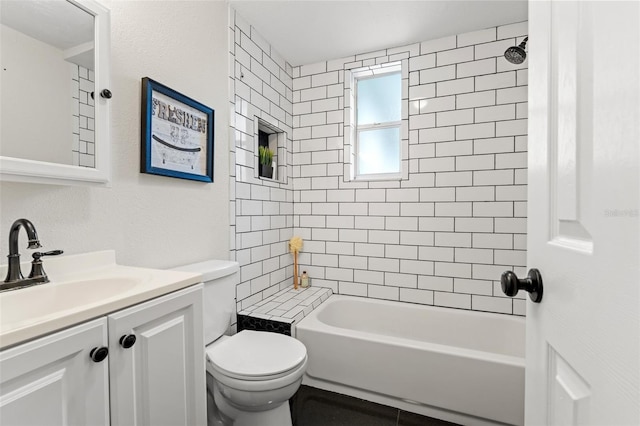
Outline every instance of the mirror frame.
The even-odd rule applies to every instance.
[[[103,89],[110,89],[110,11],[95,0],[66,0],[90,14],[94,17],[94,70],[95,80],[94,84],[95,102],[95,149],[96,161],[95,168],[84,167],[18,158],[4,156],[0,156],[0,181],[40,183],[66,185],[94,185],[109,186],[111,178],[110,117],[110,100],[99,95]]]

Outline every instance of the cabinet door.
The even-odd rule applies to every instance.
[[[170,294],[113,314],[108,317],[109,324],[111,399],[111,416],[114,425],[148,425],[153,426],[206,425],[206,398],[205,365],[202,311],[203,307],[202,284]],[[120,341],[126,335],[136,335],[136,342],[129,348],[124,348]]]
[[[108,361],[96,362],[91,360],[90,353],[93,348],[107,346],[107,318],[101,318],[0,352],[0,425],[109,425],[109,412]]]

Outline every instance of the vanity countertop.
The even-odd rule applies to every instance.
[[[43,264],[51,282],[24,288],[0,293],[0,350],[8,347],[145,301],[201,282],[201,275],[197,273],[168,270],[161,270],[124,266],[116,264],[114,251],[109,250],[84,254],[47,258]],[[30,262],[24,262],[22,266],[23,274],[28,275]],[[0,268],[0,276],[5,277],[7,266],[3,264]]]

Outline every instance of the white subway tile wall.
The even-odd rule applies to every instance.
[[[292,68],[293,162],[293,229],[285,229],[305,238],[301,269],[306,269],[314,279],[314,285],[331,288],[336,293],[515,315],[525,315],[523,295],[515,299],[505,297],[500,290],[499,277],[504,270],[522,270],[526,265],[527,63],[516,67],[503,60],[504,49],[520,42],[527,33],[527,21],[415,44]],[[352,101],[347,71],[402,60],[408,83],[408,123],[404,156],[409,162],[409,173],[404,179],[392,181],[350,181],[348,164],[351,160],[350,126],[348,109]],[[283,256],[283,266],[290,266],[289,257]]]
[[[293,275],[292,258],[288,251],[288,240],[293,236],[294,196],[291,176],[293,160],[291,135],[295,135],[293,113],[293,69],[263,38],[234,11],[230,9],[230,106],[231,114],[230,131],[231,177],[230,189],[231,209],[231,258],[240,263],[240,276],[236,291],[237,310],[240,311],[273,295],[291,284]],[[284,161],[279,159],[278,180],[260,179],[256,170],[257,164],[256,117],[285,132],[287,136],[284,148]],[[309,89],[302,97],[306,99],[318,99],[326,97],[327,86],[336,79],[329,76],[323,79],[316,78],[313,83],[322,86],[317,89]],[[324,226],[324,214],[337,214],[337,210],[319,204],[315,207],[322,213],[315,216],[308,215],[310,225]],[[334,129],[324,129],[328,122],[309,116],[304,118],[316,127],[314,132],[322,135],[333,133]],[[321,152],[317,164],[337,161],[337,150],[334,156]],[[297,79],[296,87],[299,100],[302,88],[310,88],[311,78],[307,83]],[[313,176],[326,176],[326,164],[318,167]],[[332,186],[333,182],[319,182],[315,185]],[[316,69],[312,66],[309,71],[316,75]],[[303,107],[302,111],[311,113],[311,109]]]
[[[501,293],[498,277],[507,268],[521,272],[526,264],[527,68],[506,63],[502,55],[507,46],[516,45],[527,33],[527,22],[517,23],[449,37],[292,68],[241,16],[231,10],[230,24],[231,196],[231,258],[241,263],[240,281],[236,289],[237,310],[247,309],[292,285],[292,257],[288,250],[288,239],[297,234],[304,239],[300,270],[308,271],[314,286],[330,288],[334,293],[525,316],[524,295],[512,300]],[[350,181],[348,164],[351,160],[349,70],[401,61],[408,83],[403,118],[405,122],[403,156],[409,166],[403,179],[390,181]],[[278,181],[259,179],[255,170],[255,116],[287,132],[284,180]]]
[[[78,166],[95,168],[95,149],[94,120],[95,116],[94,111],[94,99],[90,96],[94,91],[94,72],[77,64],[69,63],[72,83],[71,87],[72,93],[72,139],[72,164]]]

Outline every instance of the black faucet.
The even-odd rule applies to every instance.
[[[31,273],[28,278],[24,278],[21,271],[20,260],[20,254],[18,251],[18,239],[20,229],[24,227],[28,237],[28,249],[36,249],[42,247],[39,241],[35,227],[29,220],[23,218],[15,221],[10,228],[9,239],[9,249],[7,274],[5,280],[0,286],[0,291],[8,290],[16,288],[28,286],[36,284],[49,282],[47,275],[44,272],[40,258],[47,255],[54,255],[63,254],[62,250],[56,250],[44,253],[34,252]]]

